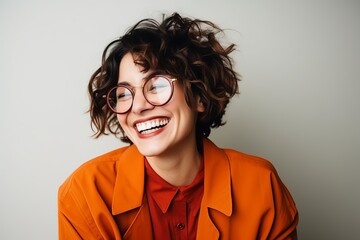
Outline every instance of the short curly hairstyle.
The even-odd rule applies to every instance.
[[[183,88],[187,104],[191,107],[195,95],[199,97],[204,107],[204,111],[198,114],[196,126],[196,140],[209,136],[211,129],[224,125],[223,116],[227,105],[232,97],[239,92],[238,87],[239,75],[233,68],[233,61],[229,54],[235,50],[235,44],[230,44],[226,47],[222,46],[217,36],[224,31],[212,22],[184,17],[175,12],[167,18],[164,14],[161,24],[154,19],[144,19],[140,21],[127,31],[124,35],[110,43],[105,49],[102,56],[102,64],[92,75],[88,85],[90,104],[89,112],[91,117],[91,125],[96,138],[104,134],[106,135],[110,133],[120,137],[122,141],[131,143],[118,122],[116,116],[107,105],[104,97],[110,89],[116,85],[118,81],[120,60],[128,53],[136,55],[136,63],[141,65],[146,73],[149,70],[156,70],[176,78]]]

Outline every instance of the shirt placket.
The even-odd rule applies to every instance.
[[[176,201],[176,200],[173,202],[172,211],[177,214],[172,214],[173,218],[172,220],[173,226],[172,236],[174,236],[174,239],[179,240],[187,240],[188,238],[187,239],[188,233],[187,235],[188,230],[187,221],[187,212],[186,201]]]

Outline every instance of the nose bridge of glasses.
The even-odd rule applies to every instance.
[[[146,94],[144,90],[144,85],[140,86],[133,86],[131,87],[132,93],[132,108],[136,108],[146,106],[144,105],[149,104],[149,102],[146,96]]]
[[[146,99],[145,93],[144,90],[145,85],[141,85],[143,86],[132,86],[130,87],[131,89],[133,100],[134,101],[136,97],[136,95],[139,95]]]

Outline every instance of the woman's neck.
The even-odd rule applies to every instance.
[[[169,183],[175,186],[183,186],[191,184],[198,172],[201,166],[201,156],[198,151],[195,145],[192,149],[188,149],[185,151],[178,151],[168,154],[161,156],[151,157],[147,157],[147,161],[156,173],[162,178]]]

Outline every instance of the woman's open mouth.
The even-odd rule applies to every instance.
[[[136,126],[137,131],[141,134],[148,134],[157,131],[157,130],[162,128],[168,124],[169,120],[168,118],[163,118],[159,119],[153,119],[148,121],[137,123]]]

